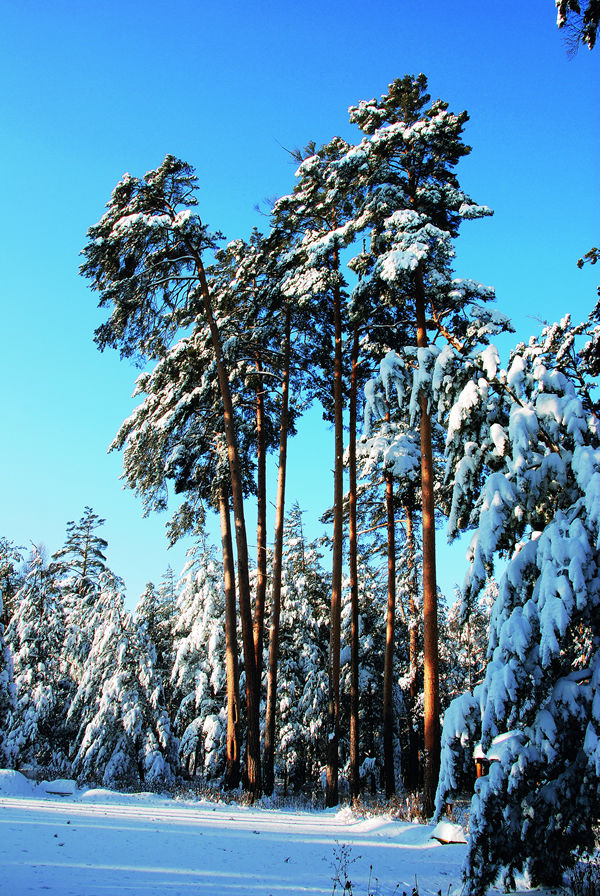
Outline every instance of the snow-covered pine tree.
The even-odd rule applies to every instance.
[[[205,252],[216,249],[216,241],[194,211],[197,180],[192,167],[168,154],[161,166],[140,179],[125,175],[115,188],[106,212],[98,224],[90,228],[81,272],[91,280],[92,288],[100,293],[100,306],[113,308],[109,320],[96,330],[96,340],[99,347],[119,347],[122,356],[156,358],[162,355],[180,328],[194,323],[201,332],[201,339],[210,346],[221,402],[219,410],[225,440],[236,535],[239,599],[245,659],[248,724],[248,789],[255,797],[261,790],[259,695],[252,632],[252,617],[242,464],[238,418],[235,410],[225,345],[228,335],[220,327],[218,299],[211,290],[203,257]]]
[[[340,635],[342,596],[343,538],[343,391],[344,387],[343,352],[347,298],[340,254],[354,239],[353,196],[350,182],[342,176],[332,177],[335,162],[344,156],[350,147],[346,142],[337,137],[316,151],[313,143],[306,150],[297,174],[297,183],[292,194],[281,199],[275,205],[274,214],[297,238],[289,252],[290,270],[282,286],[282,292],[296,303],[311,307],[312,337],[311,341],[316,369],[324,372],[318,390],[326,415],[334,424],[334,479],[330,640],[330,693],[328,705],[329,724],[326,803],[330,806],[338,804],[340,689]]]
[[[595,312],[583,326],[573,327],[567,317],[512,353],[508,370],[498,370],[498,359],[487,352],[473,360],[471,380],[463,385],[452,415],[448,452],[456,465],[455,516],[458,520],[483,481],[476,504],[479,525],[470,549],[470,565],[464,592],[472,597],[480,590],[499,553],[509,558],[491,617],[486,676],[475,694],[456,699],[446,714],[444,770],[438,794],[438,810],[453,790],[459,769],[479,732],[484,753],[499,736],[489,774],[479,779],[471,810],[471,837],[465,870],[466,893],[481,896],[501,871],[509,883],[518,870],[527,869],[534,883],[556,883],[579,850],[594,846],[593,819],[599,818],[600,747],[597,691],[600,674],[598,639],[600,588],[597,545],[600,534],[600,429],[595,398],[598,322]],[[474,431],[478,433],[476,448],[456,450]]]
[[[227,729],[225,643],[225,600],[222,569],[202,539],[188,553],[188,560],[181,576],[177,606],[177,619],[174,630],[174,660],[171,676],[175,714],[174,729],[180,739],[180,762],[188,775],[199,775],[211,781],[222,780],[226,770],[227,754]]]
[[[462,133],[468,114],[453,115],[442,101],[430,102],[425,76],[399,78],[380,101],[363,102],[351,110],[351,119],[367,134],[354,155],[360,154],[365,167],[373,166],[365,190],[365,215],[372,228],[370,252],[363,279],[372,291],[393,294],[401,323],[414,342],[415,362],[411,405],[411,423],[419,422],[420,440],[423,547],[424,678],[425,704],[425,781],[424,804],[426,814],[432,813],[439,761],[439,689],[436,574],[435,569],[435,514],[431,408],[427,383],[438,348],[429,344],[431,339],[441,337],[462,350],[478,336],[489,316],[481,306],[492,297],[493,291],[473,282],[455,279],[452,272],[453,244],[462,220],[491,214],[488,208],[478,206],[461,190],[453,168],[471,149],[463,143]]]
[[[60,661],[65,630],[64,612],[51,570],[45,565],[42,556],[34,549],[25,580],[16,597],[17,607],[6,631],[6,642],[14,659],[14,681],[16,700],[4,746],[6,757],[18,767],[28,765],[64,771],[68,768],[67,745],[63,742],[65,701],[69,688],[61,669]]]
[[[144,630],[155,651],[156,657],[154,666],[156,674],[161,680],[167,708],[170,712],[171,707],[172,691],[170,677],[174,656],[173,651],[174,629],[177,599],[174,587],[174,574],[170,566],[157,589],[150,581],[136,604],[133,618],[136,625]]]
[[[65,543],[52,557],[52,570],[60,593],[65,615],[65,638],[61,656],[66,671],[73,683],[73,694],[80,681],[86,659],[89,653],[98,622],[97,602],[101,591],[101,583],[103,576],[110,574],[107,566],[105,552],[109,543],[96,533],[105,523],[90,507],[85,507],[83,515],[77,523],[73,521],[68,521]]]
[[[82,591],[90,585],[97,585],[100,576],[106,569],[106,558],[104,552],[108,545],[107,541],[96,534],[96,530],[105,524],[105,520],[100,518],[90,507],[86,505],[82,518],[76,523],[72,521],[67,522],[67,533],[65,543],[53,556],[52,560],[56,570],[56,574],[66,576],[76,584],[78,590]]]
[[[123,594],[118,590],[119,582],[105,574],[99,599],[99,622],[79,686],[69,710],[69,720],[78,730],[73,749],[72,766],[74,774],[81,780],[97,782],[107,787],[130,789],[143,788],[160,791],[172,786],[177,768],[177,742],[172,734],[163,696],[161,683],[154,669],[155,653],[143,629],[135,625],[130,614],[124,611]]]

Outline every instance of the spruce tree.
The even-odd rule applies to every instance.
[[[180,762],[188,774],[197,774],[214,781],[223,780],[226,770],[227,721],[226,702],[225,631],[225,599],[222,574],[215,559],[205,546],[200,543],[189,551],[186,566],[182,574],[177,605],[178,612],[174,632],[174,659],[171,674],[175,711],[174,729],[180,740]]]
[[[77,731],[73,748],[72,771],[81,780],[100,783],[107,787],[130,789],[140,788],[162,790],[172,786],[177,767],[176,742],[172,735],[160,681],[154,668],[155,652],[144,630],[136,626],[130,615],[124,611],[123,597],[114,579],[105,577],[99,602],[101,622],[97,628],[78,689],[69,710],[69,719]]]
[[[157,589],[152,583],[148,583],[135,608],[134,615],[134,622],[139,628],[143,628],[156,654],[154,666],[155,671],[161,682],[167,707],[171,709],[171,690],[170,677],[173,661],[173,631],[176,614],[176,596],[173,589],[173,572],[170,567]]]
[[[68,747],[64,740],[64,715],[68,686],[61,665],[62,646],[65,632],[65,617],[59,594],[49,568],[45,566],[41,555],[35,551],[23,584],[17,596],[17,608],[6,631],[6,642],[13,656],[16,701],[4,747],[6,753],[17,766],[49,767],[62,772],[68,768],[67,753]]]
[[[499,555],[508,558],[490,620],[487,670],[480,686],[451,704],[445,737],[444,768],[437,799],[439,812],[454,790],[460,768],[478,736],[485,754],[493,746],[497,760],[478,782],[471,809],[471,837],[465,870],[466,893],[481,896],[500,873],[509,884],[517,871],[527,869],[534,884],[556,884],[578,851],[593,848],[593,819],[598,818],[597,653],[599,504],[600,448],[594,387],[596,378],[598,320],[597,309],[583,325],[573,326],[568,316],[525,345],[517,346],[505,371],[489,351],[472,357],[471,378],[456,381],[458,396],[452,408],[448,458],[455,467],[454,520],[468,517],[465,508],[476,498],[471,512],[478,524],[469,552],[469,568],[464,590],[466,598],[474,601]],[[464,447],[478,431],[477,452]],[[444,368],[451,373],[451,358]]]

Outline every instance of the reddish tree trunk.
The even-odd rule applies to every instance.
[[[283,546],[288,428],[289,395],[290,343],[290,312],[286,307],[285,322],[284,363],[282,380],[280,434],[278,481],[276,505],[275,536],[272,577],[272,600],[267,679],[267,702],[266,706],[264,752],[263,756],[264,788],[266,794],[271,795],[274,789],[274,765],[277,677],[278,668]]]
[[[266,452],[264,418],[264,386],[260,363],[257,359],[256,416],[257,440],[257,573],[253,632],[257,685],[260,691],[262,678],[264,622],[267,575],[266,494]]]
[[[342,574],[343,502],[343,404],[342,381],[342,299],[340,287],[336,285],[333,296],[334,332],[334,427],[335,434],[334,471],[334,505],[332,567],[332,586],[330,628],[329,674],[328,728],[326,788],[326,806],[331,807],[339,803],[338,781],[339,767],[340,666]],[[337,271],[338,265],[337,253],[334,253],[334,266]]]
[[[424,781],[423,810],[426,817],[433,815],[440,760],[439,683],[437,592],[435,546],[434,479],[431,422],[427,397],[421,390],[419,397],[420,408],[421,470],[423,545],[423,616],[424,662]],[[417,347],[428,346],[425,312],[426,300],[422,272],[418,268],[415,275],[415,290],[417,325]]]
[[[253,798],[259,797],[261,790],[260,734],[259,721],[259,692],[257,682],[253,635],[253,626],[250,589],[248,549],[243,498],[243,490],[232,400],[228,376],[223,360],[220,334],[214,316],[211,298],[202,261],[199,255],[195,253],[196,266],[203,300],[205,315],[210,331],[223,408],[223,420],[227,446],[235,527],[238,568],[238,586],[246,684],[247,724],[247,789]]]
[[[395,529],[393,493],[393,479],[391,473],[385,472],[386,494],[387,540],[388,591],[386,625],[386,639],[384,665],[383,700],[383,724],[384,776],[386,795],[388,799],[395,794],[395,777],[393,747],[393,727],[394,723],[393,712],[394,632],[396,595]]]
[[[414,588],[416,587],[415,548],[412,513],[412,508],[407,505],[405,509],[406,513],[406,536],[408,551],[409,576],[410,586],[408,605],[409,643],[409,668],[410,682],[408,702],[408,759],[405,777],[405,782],[407,789],[414,790],[418,789],[419,775],[419,762],[418,731],[415,718],[415,709],[417,698],[418,656],[418,614]]]
[[[351,605],[351,683],[350,706],[350,792],[353,799],[360,795],[360,749],[359,726],[359,624],[358,569],[357,514],[357,480],[356,457],[358,366],[359,342],[358,328],[355,327],[353,338],[351,357],[351,381],[349,419],[349,562]]]
[[[224,581],[226,616],[226,679],[227,701],[227,734],[225,784],[226,789],[235,789],[240,783],[239,710],[239,684],[238,651],[236,627],[236,602],[234,565],[228,499],[225,487],[221,486],[219,493],[219,506],[224,573]]]

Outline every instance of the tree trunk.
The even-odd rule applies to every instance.
[[[226,789],[235,789],[240,783],[240,757],[239,734],[240,706],[238,656],[238,650],[236,628],[236,602],[234,565],[228,499],[226,488],[222,485],[219,491],[219,506],[224,573],[224,582],[226,613],[226,680],[227,702],[227,728],[226,767],[224,783]]]
[[[393,492],[393,478],[390,472],[385,472],[386,494],[388,588],[383,693],[383,725],[384,777],[386,798],[390,798],[396,793],[394,763],[393,740],[394,721],[393,712],[394,633],[396,594],[395,526]]]
[[[351,358],[351,383],[349,417],[349,557],[351,608],[351,684],[350,707],[350,791],[352,800],[360,796],[360,749],[359,726],[359,625],[357,515],[357,481],[356,458],[358,366],[359,342],[358,327],[354,329]]]
[[[264,421],[264,386],[260,363],[257,359],[256,416],[257,438],[257,573],[253,632],[257,683],[260,695],[262,677],[263,657],[264,619],[267,576],[266,494],[266,451]]]
[[[278,668],[283,546],[288,427],[290,354],[290,311],[286,306],[285,319],[284,363],[282,381],[279,460],[275,528],[275,538],[272,577],[272,599],[267,681],[267,696],[263,764],[265,793],[270,796],[274,789],[274,765],[277,677]]]
[[[408,551],[409,577],[408,622],[409,630],[409,670],[410,682],[408,702],[408,759],[405,777],[405,785],[408,790],[417,790],[419,781],[419,744],[418,729],[416,725],[415,710],[417,698],[418,658],[418,615],[415,597],[416,581],[414,532],[411,506],[407,505],[405,509],[406,515],[406,536]]]
[[[246,685],[247,723],[247,790],[254,799],[261,795],[260,733],[259,722],[259,702],[253,636],[253,626],[250,589],[247,535],[245,521],[242,480],[234,419],[233,405],[228,376],[223,360],[220,335],[214,316],[210,294],[201,257],[196,253],[195,258],[206,318],[210,330],[223,408],[223,419],[228,453],[237,551],[239,600],[242,631]]]
[[[423,812],[426,817],[433,815],[440,760],[439,681],[437,596],[435,545],[434,479],[431,425],[427,396],[421,391],[419,395],[420,412],[422,515],[423,537],[423,625],[424,647],[424,779]],[[415,276],[415,289],[417,328],[417,345],[420,349],[428,345],[425,314],[425,293],[422,272],[418,267]]]
[[[331,614],[330,621],[329,682],[326,795],[326,806],[331,807],[337,805],[339,801],[338,786],[339,760],[340,668],[342,568],[343,508],[343,421],[342,370],[342,326],[341,291],[337,283],[333,295],[334,333],[334,419],[335,443],[334,466],[334,501]],[[337,271],[337,251],[334,255],[334,265]]]

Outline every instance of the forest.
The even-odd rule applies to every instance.
[[[370,795],[416,794],[424,818],[441,817],[448,803],[474,788],[465,879],[469,896],[480,896],[502,871],[507,884],[526,866],[534,882],[553,883],[579,852],[595,846],[600,757],[598,617],[600,610],[600,434],[598,397],[600,302],[584,321],[549,321],[502,360],[493,340],[513,327],[495,303],[494,288],[455,275],[453,260],[460,227],[493,214],[462,191],[455,168],[471,151],[462,138],[468,115],[430,97],[424,74],[394,80],[385,95],[349,108],[358,136],[353,145],[340,138],[294,151],[298,167],[293,191],[271,203],[268,231],[226,243],[198,214],[197,179],[191,165],[171,155],[142,177],[126,174],[115,187],[101,219],[89,229],[80,272],[109,316],[95,331],[96,345],[139,362],[138,405],[119,430],[112,447],[122,452],[125,483],[139,495],[145,513],[170,510],[169,539],[195,538],[184,569],[147,586],[132,614],[125,609],[123,582],[107,567],[101,519],[90,507],[68,524],[64,544],[52,557],[0,540],[0,585],[3,604],[0,638],[0,763],[7,768],[41,770],[122,789],[172,790],[181,776],[256,800],[276,792],[321,800],[329,807]],[[300,505],[286,506],[287,448],[313,403],[332,426],[333,504],[327,515],[332,537],[325,542],[306,538]],[[442,596],[436,581],[436,529],[453,539],[468,531],[471,540],[464,588]],[[274,533],[267,534],[267,457],[278,457]],[[499,738],[503,747],[475,786],[474,748],[487,752]],[[209,544],[204,525],[209,511],[220,519],[221,550]],[[598,250],[591,249],[579,264],[596,263]],[[257,510],[250,535],[249,508]]]

